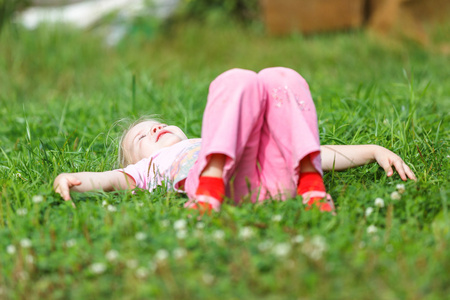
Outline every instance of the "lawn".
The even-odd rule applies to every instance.
[[[104,38],[95,30],[81,32],[70,28],[43,26],[34,31],[27,31],[17,26],[5,26],[0,38],[0,299],[276,299],[447,299],[450,292],[450,185],[449,129],[450,91],[449,57],[438,45],[444,42],[450,28],[448,24],[428,30],[434,44],[424,47],[409,42],[377,37],[362,30],[310,36],[267,37],[259,24],[245,27],[231,22],[212,22],[208,25],[188,22],[162,31],[151,31],[137,27],[115,47],[105,46]],[[388,178],[379,166],[372,164],[342,172],[325,173],[325,183],[337,206],[337,216],[305,210],[300,198],[260,204],[224,205],[221,212],[198,220],[181,207],[187,198],[161,189],[151,194],[145,191],[131,192],[72,194],[76,209],[52,192],[53,179],[61,172],[109,170],[116,167],[117,140],[124,122],[116,121],[146,114],[158,114],[167,122],[181,127],[190,137],[200,137],[202,115],[210,82],[223,71],[235,67],[257,70],[278,65],[296,69],[309,83],[318,110],[321,144],[377,144],[388,148],[400,155],[416,173],[418,181],[402,182],[398,175]],[[390,197],[397,190],[403,192],[397,200]]]

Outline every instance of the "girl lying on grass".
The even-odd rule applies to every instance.
[[[62,173],[54,180],[54,189],[65,201],[70,200],[70,191],[83,192],[94,190],[108,191],[141,188],[151,191],[164,181],[171,188],[179,192],[186,192],[189,198],[184,207],[205,211],[219,211],[225,196],[237,202],[250,198],[254,202],[270,198],[282,200],[301,195],[308,208],[315,204],[321,211],[334,211],[333,199],[326,193],[321,171],[343,170],[375,161],[387,172],[387,176],[393,176],[393,165],[402,179],[416,179],[415,175],[400,157],[385,148],[374,145],[362,145],[320,146],[316,113],[307,82],[297,73],[290,69],[278,67],[265,69],[257,73],[248,70],[232,69],[222,74],[211,83],[206,108],[204,112],[201,139],[188,139],[180,128],[163,124],[151,119],[139,121],[123,134],[119,147],[119,159],[123,169],[101,172]]]

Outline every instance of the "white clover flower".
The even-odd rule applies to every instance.
[[[18,274],[18,278],[21,280],[26,280],[30,277],[29,276],[28,272],[24,271],[19,271]]]
[[[18,214],[16,215],[23,216],[27,215],[28,211],[26,208],[20,208],[18,209],[17,209],[16,213]]]
[[[66,247],[70,248],[76,245],[77,241],[74,239],[70,239],[66,241],[65,244]]]
[[[11,255],[16,253],[16,247],[13,245],[8,245],[6,248],[7,253]]]
[[[273,242],[269,240],[265,240],[267,241],[264,241],[258,244],[258,246],[257,246],[260,251],[263,252],[267,251],[272,248],[273,244]]]
[[[136,240],[141,241],[146,239],[147,237],[146,233],[142,232],[137,232],[135,235]]]
[[[32,197],[32,202],[37,204],[43,202],[44,199],[42,195],[36,195]]]
[[[136,276],[137,277],[141,279],[146,278],[148,276],[149,272],[146,268],[142,267],[138,268],[135,272]]]
[[[361,241],[358,246],[359,246],[360,250],[361,249],[365,248],[366,245],[364,241]]]
[[[158,264],[152,261],[151,261],[148,263],[149,269],[151,272],[155,272],[157,270],[158,266]]]
[[[370,216],[373,212],[374,211],[373,207],[367,207],[365,211],[365,215],[366,217]]]
[[[31,255],[27,255],[25,258],[27,262],[27,263],[32,264],[34,263],[34,257]]]
[[[106,265],[103,263],[94,263],[90,266],[90,270],[95,274],[100,274],[105,272],[106,270]]]
[[[314,250],[312,254],[313,257],[316,256],[319,258],[322,256],[323,252],[324,252],[327,250],[327,246],[325,238],[321,236],[314,236],[311,241],[311,243],[315,249]]]
[[[378,230],[376,226],[374,225],[370,225],[369,227],[368,225],[367,232],[369,234],[373,234],[377,232]]]
[[[107,207],[108,211],[112,212],[116,212],[117,210],[117,208],[116,207],[112,205],[108,205]]]
[[[202,230],[196,229],[195,231],[194,229],[193,235],[194,237],[199,238],[203,237],[204,231]],[[178,235],[178,232],[177,233]]]
[[[198,229],[202,229],[206,226],[205,225],[203,222],[199,222],[196,224],[196,228]]]
[[[399,192],[395,191],[393,192],[392,192],[390,196],[392,200],[400,200],[401,198],[401,194]]]
[[[385,203],[384,205],[384,200],[381,198],[376,198],[374,202],[374,204],[375,206],[380,208],[384,207]]]
[[[304,243],[303,242],[302,251],[303,253],[312,259],[317,261],[318,260],[322,257],[323,253],[327,250],[327,246],[325,238],[321,236],[314,236],[311,240]]]
[[[250,227],[246,227],[248,226],[241,228],[239,232],[239,237],[245,240],[251,238],[254,234],[254,230]]]
[[[397,191],[401,194],[403,194],[405,191],[405,185],[403,184],[397,184],[396,187]]]
[[[223,240],[225,236],[225,232],[222,230],[217,230],[212,233],[213,240],[214,239],[218,241],[219,241]]]
[[[174,226],[175,231],[176,230],[183,230],[185,229],[187,224],[186,220],[182,219],[179,220],[175,221],[173,226]]]
[[[276,244],[273,248],[273,252],[276,256],[280,257],[284,257],[288,255],[291,249],[291,245],[288,243],[279,243],[281,244]]]
[[[126,266],[131,269],[133,269],[137,268],[138,264],[138,261],[135,259],[130,259],[126,261]]]
[[[312,238],[311,243],[322,250],[322,251],[326,250],[327,246],[325,238],[321,236],[317,235]]]
[[[176,259],[180,259],[185,257],[187,254],[187,250],[183,248],[177,248],[173,250],[173,255]]]
[[[138,207],[143,207],[144,205],[145,204],[141,201],[137,202],[137,204]]]
[[[155,258],[156,260],[162,262],[160,261],[164,261],[169,257],[169,253],[168,251],[164,249],[162,249],[158,250],[155,254]]]
[[[176,237],[179,239],[184,239],[186,238],[188,234],[187,235],[187,230],[183,229],[179,230],[176,233]]]
[[[161,223],[160,223],[163,228],[167,228],[170,224],[170,221],[168,220],[162,220]]]
[[[106,259],[111,262],[115,261],[118,257],[119,255],[118,251],[117,251],[113,249],[109,250],[105,255]]]
[[[102,206],[104,207],[108,205],[108,202],[105,200],[102,201]]]
[[[214,277],[214,276],[208,273],[204,273],[202,276],[202,279],[204,283],[208,285],[212,284],[215,278]]]
[[[301,235],[297,235],[291,239],[291,242],[297,244],[299,244],[303,242],[304,241],[304,237]]]
[[[280,222],[282,219],[282,215],[277,214],[277,215],[272,216],[271,220],[274,222]]]
[[[385,248],[386,252],[388,252],[388,253],[393,251],[393,246],[391,244],[387,244]]]
[[[22,248],[30,248],[32,244],[31,240],[27,238],[23,238],[25,239],[21,239],[20,244]]]

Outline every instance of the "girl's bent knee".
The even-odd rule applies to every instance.
[[[221,76],[226,77],[233,78],[245,81],[246,80],[255,80],[253,79],[257,78],[257,73],[251,70],[236,68],[234,68],[227,71],[226,71],[219,76],[220,78]]]
[[[243,90],[250,89],[258,87],[258,75],[254,71],[243,69],[236,68],[227,71],[218,76],[213,82],[212,86],[219,85],[223,84],[230,88]]]
[[[261,76],[274,75],[278,76],[282,75],[299,76],[301,75],[294,70],[289,68],[283,67],[269,67],[271,68],[266,68],[261,70],[261,71],[257,74]]]
[[[268,68],[261,70],[258,74],[259,79],[265,83],[269,82],[273,84],[277,82],[284,82],[286,78],[291,82],[297,82],[303,85],[309,89],[309,87],[306,81],[299,73],[292,69],[284,67],[271,67],[273,68]]]

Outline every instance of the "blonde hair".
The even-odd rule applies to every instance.
[[[152,122],[156,122],[160,123],[162,121],[156,117],[156,116],[151,115],[153,116],[143,116],[139,118],[133,122],[131,122],[131,124],[129,120],[120,120],[117,122],[123,122],[125,121],[129,123],[130,123],[123,131],[121,135],[119,140],[118,155],[118,163],[119,167],[125,167],[131,164],[132,164],[130,157],[130,155],[127,149],[125,149],[123,143],[125,138],[131,129],[137,125],[143,122],[151,121]]]

